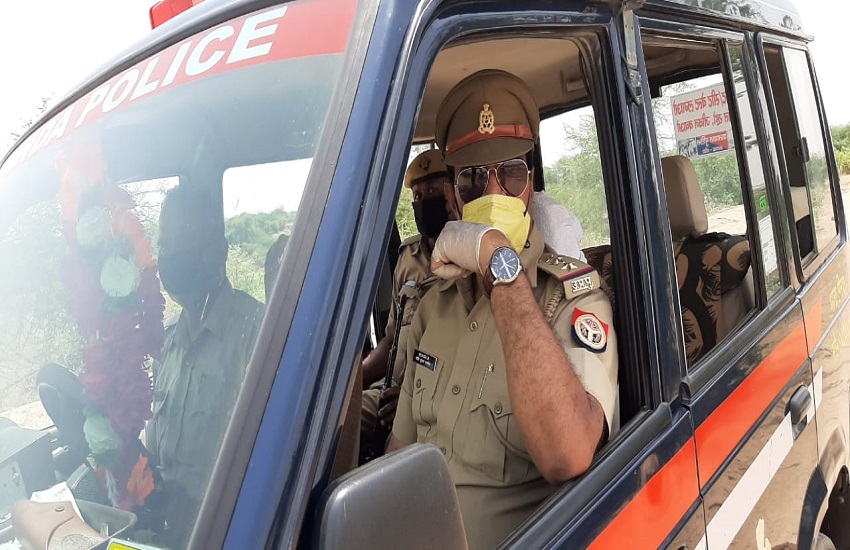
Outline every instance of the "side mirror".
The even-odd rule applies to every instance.
[[[396,452],[379,458],[343,476],[331,484],[322,496],[318,509],[319,518],[314,535],[315,547],[322,550],[344,548],[351,550],[382,548],[434,548],[467,550],[467,544],[458,501],[445,458],[434,445],[414,444]]]

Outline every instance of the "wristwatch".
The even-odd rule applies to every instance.
[[[493,287],[497,285],[504,285],[509,284],[517,279],[522,270],[522,267],[519,256],[513,248],[503,246],[496,249],[492,255],[486,275],[484,284],[486,295],[489,297]]]

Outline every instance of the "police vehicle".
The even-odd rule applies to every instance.
[[[390,281],[400,238],[410,233],[394,216],[410,204],[400,185],[410,154],[433,143],[436,109],[452,85],[481,68],[504,69],[524,79],[535,92],[544,122],[535,155],[535,187],[566,203],[584,224],[584,256],[599,272],[614,307],[619,349],[620,431],[600,450],[588,472],[562,486],[503,542],[510,548],[826,548],[850,546],[850,388],[847,231],[839,174],[807,36],[791,0],[497,1],[487,0],[163,0],[151,9],[153,31],[57,103],[11,149],[0,164],[0,519],[0,548],[18,548],[68,536],[118,547],[273,548],[466,548],[454,488],[439,449],[419,444],[358,466],[359,366],[365,335],[379,340],[392,301]],[[220,366],[239,375],[229,389],[216,376],[216,360],[178,391],[162,392],[156,366],[169,360],[163,342],[185,314],[157,280],[160,205],[169,190],[186,186],[213,198],[229,244],[226,266],[228,283],[264,305],[257,331],[242,330],[225,312],[226,331],[201,313],[203,335],[249,351],[243,364]],[[174,440],[187,470],[204,472],[199,482],[173,476],[148,448],[149,421],[179,403],[200,420]],[[212,251],[189,242],[200,266]],[[65,513],[55,501],[73,503],[83,519]],[[34,525],[66,526],[41,536]]]

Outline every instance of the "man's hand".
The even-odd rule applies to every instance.
[[[366,390],[375,382],[384,378],[386,374],[388,358],[392,342],[392,335],[386,335],[378,344],[374,350],[362,361],[363,380],[362,389]]]
[[[487,225],[461,221],[448,221],[435,243],[431,261],[431,269],[434,274],[445,279],[449,279],[467,275],[471,273],[484,274],[494,251],[500,246],[509,246],[509,241],[501,230]]]
[[[387,427],[391,427],[394,420],[398,402],[401,386],[392,386],[382,393],[379,402],[378,418],[381,425]]]

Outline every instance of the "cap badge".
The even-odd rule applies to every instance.
[[[484,103],[481,111],[479,115],[479,123],[478,132],[481,134],[493,134],[495,130],[495,126],[494,115],[488,103]]]
[[[419,166],[422,171],[427,173],[429,170],[431,162],[430,158],[426,157],[423,158],[419,160]]]

